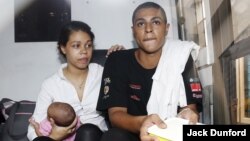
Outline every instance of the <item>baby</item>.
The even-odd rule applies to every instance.
[[[60,102],[52,102],[48,108],[47,113],[47,118],[43,120],[40,124],[40,131],[44,136],[48,136],[50,134],[52,127],[49,119],[52,118],[54,121],[56,125],[65,127],[70,125],[74,120],[76,116],[76,114],[72,106],[66,103]],[[64,141],[74,141],[75,137],[75,133],[65,139]],[[80,126],[80,122],[78,119],[77,128]]]

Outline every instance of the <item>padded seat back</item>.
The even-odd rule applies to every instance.
[[[28,125],[29,125],[28,119],[32,116],[35,106],[35,102],[23,100],[24,101],[17,102],[11,107],[8,119],[7,118],[5,125],[4,123],[3,128],[0,137],[0,141],[28,141],[27,134]]]
[[[97,49],[99,50],[94,50],[92,57],[91,63],[92,62],[97,63],[103,66],[104,66],[106,59],[106,57],[107,49]]]

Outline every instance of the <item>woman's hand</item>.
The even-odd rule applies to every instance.
[[[63,127],[57,126],[52,118],[50,118],[50,121],[52,126],[51,135],[50,133],[49,137],[57,141],[60,141],[64,139],[69,135],[75,132],[76,130],[77,121],[77,117],[76,117],[73,123],[67,127]]]
[[[38,136],[43,136],[39,129],[40,128],[40,124],[39,123],[35,121],[33,117],[32,116],[29,120],[29,122],[33,127],[34,128],[37,135]]]
[[[165,121],[162,121],[158,115],[154,114],[147,116],[144,120],[140,130],[140,137],[141,141],[159,141],[159,139],[158,138],[154,136],[150,136],[148,132],[148,128],[154,125],[154,124],[158,126],[160,128],[165,128],[168,126],[163,122]]]
[[[124,50],[125,49],[124,46],[116,44],[116,45],[111,46],[108,50],[106,56],[107,57],[113,52],[121,50]]]

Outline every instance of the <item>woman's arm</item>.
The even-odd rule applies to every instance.
[[[111,46],[108,50],[106,56],[107,57],[113,52],[121,50],[124,50],[126,48],[124,46],[116,44],[116,45]]]
[[[32,140],[38,136],[42,135],[38,132],[39,130],[39,123],[44,119],[47,117],[47,109],[49,105],[52,101],[52,99],[50,95],[50,91],[48,90],[46,82],[45,81],[42,85],[41,90],[39,94],[36,102],[36,106],[33,114],[31,119],[30,120],[30,126],[29,124],[27,136],[29,140]]]
[[[49,137],[54,140],[56,141],[60,141],[64,139],[70,134],[74,133],[76,130],[77,121],[77,117],[76,117],[73,123],[70,125],[66,127],[63,127],[57,126],[52,118],[50,120],[52,127],[51,133],[50,133]]]

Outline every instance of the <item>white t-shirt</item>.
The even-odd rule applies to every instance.
[[[33,116],[36,122],[40,123],[44,119],[47,117],[47,111],[48,107],[51,103],[56,101],[59,102],[65,102],[70,104],[74,109],[82,124],[87,123],[91,123],[96,125],[103,131],[107,130],[107,126],[104,119],[96,109],[97,102],[99,94],[100,87],[103,70],[103,66],[93,63],[89,63],[89,70],[87,78],[85,85],[82,101],[79,100],[77,93],[73,85],[67,80],[63,74],[63,68],[67,66],[67,64],[62,64],[57,73],[56,73],[44,81],[41,87],[40,93],[39,93],[37,101],[35,110]],[[27,135],[29,140],[32,140],[37,137],[34,129],[30,124],[28,128],[28,133]]]

